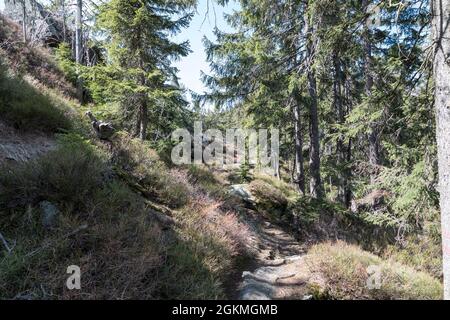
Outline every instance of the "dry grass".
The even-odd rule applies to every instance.
[[[151,299],[157,297],[158,269],[162,267],[162,260],[164,255],[160,229],[149,220],[142,200],[140,206],[136,205],[136,199],[123,197],[119,199],[117,193],[114,193],[115,204],[102,208],[105,203],[105,199],[92,200],[96,211],[82,216],[76,216],[62,211],[57,227],[49,231],[40,228],[38,212],[34,209],[31,215],[14,216],[15,228],[2,222],[3,230],[8,230],[7,235],[9,239],[15,239],[20,245],[9,255],[0,255],[0,298],[57,299]],[[79,265],[82,272],[82,291],[70,291],[66,289],[65,284],[67,277],[66,270],[69,265]],[[133,209],[126,209],[130,201],[134,201]],[[85,224],[86,229],[79,228]],[[116,210],[110,213],[109,209]],[[26,228],[25,223],[29,224]]]
[[[180,223],[176,230],[177,237],[182,240],[173,246],[168,259],[170,266],[177,266],[170,269],[172,279],[178,279],[174,281],[167,281],[165,285],[167,292],[167,296],[184,299],[188,298],[197,299],[225,298],[224,283],[232,269],[238,256],[246,254],[246,243],[249,236],[247,227],[240,222],[236,214],[232,212],[222,212],[221,203],[204,196],[195,196],[197,197],[181,210],[175,213],[175,217]]]
[[[377,256],[361,250],[359,247],[341,242],[315,245],[306,256],[306,263],[316,279],[321,280],[310,284],[318,297],[330,299],[365,299],[404,300],[441,299],[443,290],[442,283],[428,274],[389,260],[383,260]],[[371,266],[380,270],[381,287],[374,289],[370,289],[367,282],[372,273],[369,274]]]
[[[238,216],[235,212],[226,209],[218,194],[224,193],[224,186],[219,183],[214,176],[203,168],[195,167],[168,169],[155,153],[148,145],[123,133],[120,133],[114,142],[113,161],[127,177],[125,179],[150,199],[173,208],[172,216],[178,222],[168,241],[167,254],[164,259],[164,267],[160,271],[161,280],[159,289],[160,295],[165,298],[186,299],[205,299],[224,298],[224,289],[223,282],[232,268],[234,261],[238,256],[246,253],[246,244],[249,230],[239,220]]]
[[[225,193],[225,187],[219,183],[213,174],[200,167],[193,166],[185,168],[169,169],[146,144],[120,133],[114,153],[117,164],[131,176],[134,183],[138,183],[146,191],[150,191],[149,198],[171,207],[173,217],[177,221],[177,225],[172,234],[160,276],[164,279],[159,290],[162,297],[180,299],[212,299],[225,297],[224,287],[223,283],[227,278],[237,257],[246,253],[246,244],[248,237],[248,230],[245,225],[240,222],[237,214],[231,210],[225,208],[220,196]]]
[[[186,172],[174,169],[170,171],[167,167],[159,158],[155,151],[150,148],[149,144],[136,139],[131,138],[127,133],[119,133],[113,144],[113,162],[118,173],[143,194],[153,198],[158,201],[173,208],[179,208],[188,203],[190,195],[193,190],[189,183]]]
[[[7,239],[15,240],[17,245],[10,254],[0,250],[0,298],[51,299],[150,299],[158,297],[158,270],[163,267],[162,263],[165,253],[161,228],[151,220],[144,199],[130,190],[123,182],[108,178],[107,162],[102,152],[85,141],[72,135],[61,139],[59,149],[44,156],[37,160],[1,171],[0,184],[2,191],[0,214],[0,229]],[[43,200],[51,201],[60,211],[54,226],[50,229],[43,228],[41,221],[43,216],[37,203]],[[79,265],[82,271],[82,291],[71,291],[65,290],[66,270],[69,265]]]
[[[237,258],[246,253],[247,230],[233,211],[224,211],[222,203],[210,197],[202,190],[189,182],[189,174],[187,170],[164,168],[155,154],[146,144],[128,137],[119,137],[111,151],[110,158],[106,149],[95,147],[88,141],[72,134],[60,139],[60,148],[32,162],[10,168],[0,176],[0,189],[9,191],[2,193],[0,213],[0,229],[6,238],[17,243],[11,255],[0,251],[0,298],[61,299],[212,299],[225,297],[224,283]],[[175,210],[163,209],[175,219],[177,223],[170,229],[151,218],[149,205],[154,210],[154,202],[162,203],[179,201],[181,189],[185,200]],[[37,203],[43,200],[51,201],[59,208],[60,214],[56,225],[50,231],[41,226],[41,214]],[[66,269],[70,265],[79,265],[82,271],[82,290],[72,292],[65,289]],[[125,175],[119,179],[109,169],[111,164],[122,168]],[[136,192],[136,184],[144,190]]]
[[[72,85],[66,80],[64,74],[58,67],[48,49],[37,47],[32,47],[26,46],[22,43],[21,30],[20,26],[6,17],[0,14],[0,56],[7,61],[8,65],[14,72],[22,74],[28,74],[37,80],[42,84],[48,87],[56,90],[69,97],[75,97],[76,91]]]
[[[257,200],[258,209],[275,218],[279,217],[285,214],[288,207],[289,201],[287,197],[277,188],[270,184],[260,179],[252,181],[250,185],[250,190]]]
[[[299,193],[293,185],[285,182],[285,181],[280,180],[272,176],[261,174],[256,174],[255,176],[255,180],[260,180],[266,183],[279,190],[285,197],[291,201],[295,201],[299,197]]]

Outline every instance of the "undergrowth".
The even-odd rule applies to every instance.
[[[0,250],[0,298],[39,299],[213,299],[225,297],[224,282],[236,258],[246,252],[247,231],[234,212],[222,210],[222,203],[212,198],[199,187],[200,182],[191,183],[193,170],[168,170],[154,152],[147,145],[120,133],[110,149],[98,142],[97,146],[77,134],[60,135],[58,149],[31,162],[0,168],[0,230],[8,242],[15,245],[10,253]],[[69,265],[78,265],[82,271],[82,291],[65,290],[66,270]],[[38,204],[45,200],[56,206],[59,212],[53,226],[49,229],[42,224],[43,213]],[[167,229],[152,217],[152,211],[162,205],[160,214],[171,215],[176,221],[175,227]],[[178,210],[163,209],[169,204]]]
[[[441,299],[443,290],[441,282],[426,273],[417,271],[410,267],[388,260],[384,260],[355,246],[349,245],[343,242],[321,244],[313,247],[306,257],[306,263],[316,279],[311,285],[316,288],[315,293],[320,292],[319,297],[330,299],[340,299],[373,300],[377,299],[390,300],[404,300]]]
[[[0,112],[2,115],[2,119],[18,129],[26,131],[31,130],[37,130],[51,132],[55,132],[69,129],[72,125],[64,113],[64,106],[51,98],[50,96],[42,93],[23,79],[9,74],[7,69],[4,65],[0,65]]]

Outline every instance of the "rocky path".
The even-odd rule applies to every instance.
[[[305,252],[305,248],[293,237],[281,228],[267,221],[257,212],[251,209],[247,209],[246,218],[247,224],[251,227],[252,235],[249,245],[255,254],[252,270],[244,271],[237,289],[237,298],[241,300],[262,300],[285,299],[306,299],[306,280],[308,276],[304,262],[303,256]],[[252,198],[248,190],[243,186],[233,186],[232,189],[238,190],[235,194],[240,195],[245,201],[250,202]]]

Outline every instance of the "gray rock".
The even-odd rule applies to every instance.
[[[274,285],[276,278],[276,268],[272,267],[262,267],[255,271],[254,273],[246,271],[242,273],[243,282],[241,290],[239,296],[239,300],[272,300],[273,295],[275,290]]]
[[[246,202],[253,203],[254,203],[254,198],[248,188],[248,185],[244,184],[239,184],[241,185],[232,185],[230,188],[230,194],[231,194],[240,198]]]
[[[86,114],[91,120],[93,129],[95,130],[99,139],[104,140],[108,140],[113,137],[114,133],[115,135],[115,130],[112,124],[110,123],[97,120],[89,110]]]
[[[26,16],[26,23],[28,31],[28,35],[32,41],[37,40],[41,40],[47,43],[59,43],[64,39],[63,30],[63,25],[61,21],[51,13],[44,8],[40,3],[34,0],[25,0]],[[21,24],[23,19],[23,9],[21,1],[13,0],[5,0],[5,5],[4,14],[17,23]]]
[[[57,207],[51,203],[47,201],[42,201],[44,202],[39,203],[39,205],[41,212],[41,221],[44,228],[49,229],[55,226],[58,218],[59,216],[59,211]]]

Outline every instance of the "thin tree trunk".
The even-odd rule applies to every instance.
[[[293,100],[294,106],[293,105],[294,125],[295,149],[295,182],[297,185],[300,192],[304,195],[306,191],[305,184],[304,162],[303,151],[303,141],[302,124],[300,112],[300,107],[298,101]]]
[[[75,48],[76,52],[75,54],[75,58],[77,65],[82,65],[82,53],[83,49],[82,38],[82,16],[83,4],[82,0],[77,0],[76,17],[76,28],[75,43],[76,41]],[[80,101],[83,102],[83,81],[78,71],[77,88],[77,94]]]
[[[297,186],[299,192],[303,195],[307,194],[306,193],[303,150],[304,140],[302,128],[302,123],[300,105],[301,101],[300,96],[301,88],[296,88],[291,92],[290,99],[290,103],[292,108],[294,127],[294,166],[293,181]],[[293,70],[298,63],[298,53],[293,54],[293,50],[298,50],[296,41],[298,41],[299,35],[297,23],[296,19],[292,19],[295,14],[295,3],[291,1],[286,17],[290,22],[290,29],[293,34],[286,37],[285,44],[285,50],[292,56],[289,68]]]
[[[310,171],[311,175],[310,180],[310,190],[312,198],[320,199],[322,196],[321,184],[320,165],[320,143],[319,130],[318,115],[317,94],[315,74],[312,72],[308,72],[309,92],[311,97],[310,116]]]
[[[341,63],[337,52],[334,52],[333,55],[334,74],[333,89],[333,102],[336,114],[337,122],[339,125],[343,125],[345,122],[345,115],[343,101],[342,91],[343,77]],[[342,204],[347,205],[348,185],[348,179],[346,167],[347,154],[347,149],[344,145],[343,137],[338,137],[336,144],[337,159],[338,173],[338,199]]]
[[[345,191],[344,205],[348,208],[350,208],[352,199],[351,181],[352,173],[350,168],[346,168],[345,171],[346,181],[347,185]],[[346,158],[347,163],[351,163],[352,159],[352,139],[349,139],[346,152]]]
[[[350,114],[352,110],[352,102],[351,95],[352,97],[351,88],[352,84],[351,83],[351,77],[344,76],[350,73],[346,69],[345,63],[343,66],[343,74],[344,80],[343,78],[344,96],[343,94],[344,100],[344,104],[346,107],[346,115]],[[345,172],[347,180],[347,186],[345,199],[345,203],[346,207],[350,207],[352,199],[352,190],[351,186],[352,176],[352,170],[351,166],[347,166]],[[349,138],[347,146],[346,155],[346,160],[348,164],[352,163],[352,153],[353,143],[352,138]]]
[[[141,101],[139,113],[140,129],[140,133],[139,135],[141,140],[143,141],[147,139],[148,117],[148,103],[147,94],[143,92],[140,96]],[[140,70],[145,71],[145,67],[143,53],[144,52],[140,51],[139,56],[140,56],[139,61],[139,66]],[[142,87],[146,87],[148,83],[144,74],[140,74],[140,84]],[[139,34],[141,34],[141,31],[139,31]]]
[[[371,183],[374,184],[377,177],[377,169],[380,164],[381,166],[380,150],[378,126],[373,122],[369,124],[369,132],[368,136],[369,148],[369,163],[372,167],[371,178]],[[371,97],[374,83],[372,72],[372,48],[371,37],[369,28],[367,24],[365,24],[363,37],[364,45],[364,59],[365,87],[365,92],[367,97]],[[363,0],[362,4],[365,12],[367,13],[369,8],[369,0]]]
[[[140,137],[141,125],[141,109],[140,107],[137,113],[135,125],[134,132],[134,136],[135,138]]]
[[[307,73],[308,87],[310,98],[310,188],[311,198],[318,199],[322,198],[322,191],[320,169],[320,142],[319,131],[318,108],[317,86],[314,68],[314,60],[316,40],[314,40],[314,30],[308,14],[306,14],[306,28],[305,26],[306,33],[307,49],[308,69]]]
[[[23,9],[22,16],[22,27],[23,37],[23,41],[26,45],[27,41],[27,26],[26,21],[27,17],[26,10],[26,0],[22,0],[22,11]]]
[[[279,163],[277,165],[276,163],[275,172],[275,177],[279,180],[281,181],[281,171]]]
[[[67,23],[66,18],[67,20],[66,14],[66,10],[65,1],[67,0],[61,0],[62,15],[63,29],[63,42],[67,42],[67,27],[66,25]]]
[[[148,107],[147,102],[145,97],[143,97],[140,108],[140,133],[139,135],[141,140],[143,140],[143,141],[147,139],[148,116]]]
[[[441,216],[443,251],[444,298],[450,301],[450,24],[450,0],[432,0],[433,22],[433,33],[436,46],[434,62],[435,94],[435,102],[437,122],[437,136],[438,150],[439,172],[439,183]]]

